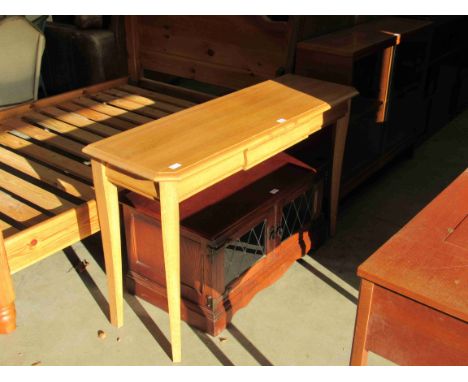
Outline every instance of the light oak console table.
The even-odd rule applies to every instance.
[[[330,231],[332,235],[335,231],[342,161],[348,125],[350,101],[357,93],[352,87],[291,75],[287,75],[273,80],[269,80],[176,113],[155,121],[89,145],[83,151],[92,158],[92,166],[108,281],[111,322],[117,326],[123,325],[123,299],[119,210],[117,186],[160,201],[165,265],[173,362],[181,362],[180,301],[179,203],[193,195],[239,171],[246,170],[305,139],[310,135],[327,126],[334,126],[334,139],[330,202]]]

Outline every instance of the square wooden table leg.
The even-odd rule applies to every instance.
[[[8,259],[4,245],[3,236],[0,231],[0,334],[6,334],[16,330],[16,313],[14,300],[15,298],[12,280],[8,263]]]
[[[173,362],[181,362],[181,301],[180,278],[180,232],[179,209],[179,203],[176,183],[166,182],[159,183],[160,196],[162,235],[166,280],[168,306],[170,325],[172,356]]]
[[[359,296],[359,301],[357,311],[354,336],[350,364],[352,366],[358,366],[367,365],[368,359],[368,351],[366,347],[367,336],[369,319],[371,311],[374,284],[366,280],[362,279],[361,282]]]
[[[93,178],[102,239],[108,287],[109,299],[110,319],[111,323],[117,327],[123,326],[123,290],[121,249],[120,226],[118,195],[117,186],[110,182],[107,177],[105,165],[97,161],[93,160],[92,165]]]
[[[336,122],[334,129],[333,146],[333,158],[331,178],[330,203],[330,236],[334,235],[336,231],[336,224],[338,209],[342,168],[342,166],[349,121],[349,103],[348,106],[348,113]]]

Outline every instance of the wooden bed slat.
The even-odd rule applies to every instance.
[[[0,168],[1,187],[13,195],[17,196],[37,206],[54,214],[57,214],[75,206],[74,204],[56,195],[10,173]]]
[[[31,226],[47,219],[49,217],[40,211],[35,209],[16,199],[12,196],[0,190],[0,213],[4,214],[17,222],[22,225],[27,226]]]
[[[125,110],[109,105],[103,104],[86,97],[80,97],[73,100],[73,102],[82,106],[88,107],[94,110],[114,117],[118,117],[139,125],[154,121],[153,119]]]
[[[0,220],[0,229],[4,238],[6,238],[18,232],[19,232],[19,230],[8,223],[2,220]]]
[[[150,99],[162,101],[184,108],[193,107],[196,103],[157,92],[142,88],[127,84],[125,84],[117,87],[117,88],[130,93],[133,93],[150,98]]]
[[[50,117],[36,112],[28,112],[23,115],[23,119],[27,120],[66,136],[86,144],[92,143],[100,140],[102,137],[87,131],[85,131],[69,124]]]
[[[2,145],[18,151],[21,153],[41,161],[66,172],[75,175],[92,183],[92,176],[90,167],[57,153],[34,144],[30,142],[7,133],[0,133],[0,144]]]
[[[6,222],[4,222],[4,221],[0,219],[0,230],[3,231],[3,230],[8,228],[12,226]]]
[[[88,185],[66,175],[60,173],[39,163],[8,150],[0,146],[0,161],[5,164],[31,177],[42,181],[54,187],[80,199],[84,200],[88,200],[95,197],[94,190]]]
[[[79,105],[72,102],[66,102],[61,104],[57,105],[57,107],[66,111],[74,112],[83,116],[91,120],[105,124],[117,129],[124,131],[132,128],[137,125],[133,123],[116,117],[112,117],[106,114],[101,113],[95,110],[85,107]]]
[[[196,103],[196,104],[201,103],[217,98],[219,96],[197,90],[191,89],[184,87],[155,80],[143,77],[139,79],[138,83],[138,87],[153,91],[159,93],[166,94],[172,97],[179,99],[185,100]],[[225,89],[225,94],[227,94],[233,90]],[[121,86],[126,84],[116,85]]]
[[[91,94],[90,97],[100,102],[104,102],[122,109],[134,112],[153,119],[158,119],[168,115],[168,113],[131,101],[117,97],[113,96],[100,92],[101,93]]]
[[[161,110],[168,113],[174,113],[185,108],[178,106],[172,104],[157,100],[153,100],[149,98],[140,95],[136,95],[117,89],[109,89],[102,92],[103,93],[123,99],[131,101],[136,103],[154,108],[158,110]]]
[[[83,129],[88,130],[98,135],[105,137],[111,136],[116,134],[121,131],[97,122],[95,122],[79,114],[71,112],[67,112],[55,107],[46,107],[39,110],[42,114],[47,115],[61,121],[69,124]]]
[[[16,130],[22,134],[51,146],[58,148],[64,151],[86,160],[90,160],[88,156],[81,151],[84,145],[77,142],[30,124],[20,119],[9,119],[1,122],[1,125],[7,127],[12,130]]]
[[[9,118],[18,117],[34,108],[39,108],[57,104],[83,95],[92,92],[97,92],[107,88],[115,87],[128,82],[128,77],[123,77],[117,79],[104,82],[81,88],[64,93],[40,99],[34,102],[30,102],[1,110],[0,111],[0,120],[9,119]]]
[[[10,237],[5,239],[5,247],[7,254],[11,273],[15,273],[63,249],[99,231],[99,225],[95,200],[90,201],[62,213],[32,227],[26,229]]]

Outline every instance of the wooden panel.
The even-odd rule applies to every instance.
[[[170,113],[176,112],[182,110],[183,108],[161,101],[156,101],[140,95],[134,95],[130,93],[116,89],[110,89],[103,92],[103,93],[123,99],[131,101],[160,110],[165,112]]]
[[[462,321],[375,285],[368,331],[367,349],[393,361],[401,365],[455,365],[466,366],[468,362],[468,323]]]
[[[37,206],[54,214],[56,214],[74,206],[74,204],[58,196],[20,178],[1,169],[0,168],[1,187],[13,195],[18,196]]]
[[[68,137],[87,144],[95,142],[101,139],[102,137],[92,133],[83,130],[69,124],[36,112],[29,112],[22,115],[23,119],[39,125],[43,127],[64,135]]]
[[[74,126],[84,129],[88,130],[94,133],[104,137],[108,137],[120,132],[120,131],[100,123],[91,120],[79,114],[70,112],[66,112],[55,107],[50,106],[40,109],[40,113],[50,116]]]
[[[196,103],[179,98],[178,98],[161,93],[142,88],[134,86],[127,84],[117,87],[124,91],[135,94],[143,96],[156,101],[161,101],[178,106],[184,108],[190,107],[196,105]]]
[[[55,187],[60,190],[64,191],[73,196],[86,200],[94,198],[94,191],[90,186],[70,177],[38,163],[33,160],[26,158],[13,152],[0,147],[0,162],[9,166],[21,172]]]
[[[49,146],[58,148],[65,152],[67,152],[85,160],[89,160],[88,156],[82,152],[83,145],[77,142],[30,124],[20,119],[9,119],[1,122],[1,126],[18,132],[22,135],[28,136]]]
[[[91,170],[88,166],[57,153],[34,144],[23,139],[19,138],[7,133],[0,133],[0,144],[15,150],[20,153],[39,160],[52,166],[91,182],[92,181]]]
[[[240,89],[267,80],[267,76],[260,74],[255,74],[241,69],[217,65],[174,55],[174,56],[158,52],[144,51],[141,54],[142,65],[149,70],[158,71],[174,75],[207,83],[226,87],[230,89]]]
[[[153,119],[157,119],[166,116],[168,113],[155,109],[151,108],[124,98],[117,97],[106,94],[101,92],[102,93],[91,94],[89,97],[101,102],[107,103],[113,106],[140,114]]]
[[[125,120],[109,116],[109,115],[101,113],[95,110],[81,106],[72,102],[65,102],[57,105],[57,107],[66,111],[74,112],[96,122],[99,122],[120,130],[127,130],[136,126],[136,124],[130,122]]]
[[[115,107],[110,105],[102,104],[86,97],[81,97],[73,100],[73,102],[77,104],[91,109],[110,116],[117,117],[136,124],[144,124],[153,121],[153,119],[125,110]]]
[[[144,69],[149,69],[206,82],[235,89],[241,88],[284,73],[288,65],[289,52],[290,24],[284,21],[273,21],[263,16],[137,16],[131,26],[137,30],[138,49],[130,52],[139,56],[139,64]]]
[[[338,107],[348,99],[356,94],[355,90],[349,87],[297,76],[285,76],[280,80],[268,81],[185,110],[86,147],[85,152],[123,170],[153,180],[181,178],[204,171],[211,166],[231,166],[229,160],[244,154],[246,149],[252,149],[273,138],[284,137],[286,146],[291,139],[295,143],[298,138],[290,135],[292,130],[298,129],[303,124],[311,124],[307,127],[310,132],[325,121],[323,114],[334,107]],[[176,163],[181,165],[173,169],[168,167]],[[131,146],[127,145],[129,141],[134,142]],[[313,120],[316,115],[320,121]]]
[[[40,211],[29,206],[16,199],[10,195],[0,190],[0,213],[5,215],[24,226],[31,226],[40,222],[48,218]]]
[[[111,167],[106,167],[106,175],[109,180],[114,183],[119,185],[119,186],[131,191],[138,192],[148,198],[153,199],[159,197],[159,189],[152,180],[148,180],[140,177],[136,177],[132,174],[124,173],[120,171],[116,170]]]
[[[42,223],[22,231],[6,239],[5,244],[11,272],[14,273],[29,266],[70,245],[91,235],[99,230],[99,225],[96,208],[95,199],[48,219]]]

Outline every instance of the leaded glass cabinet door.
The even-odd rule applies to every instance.
[[[255,220],[250,226],[240,230],[233,237],[226,241],[221,250],[223,254],[224,283],[224,287],[226,291],[238,280],[239,280],[253,267],[265,258],[275,247],[275,238],[270,237],[270,232],[275,228],[275,208],[271,208],[267,213],[263,214],[260,218]]]
[[[281,242],[288,239],[295,234],[307,231],[311,223],[319,217],[321,210],[323,183],[319,182],[308,188],[302,190],[283,202],[279,209],[279,215],[277,219],[280,222],[277,227],[277,239]]]

